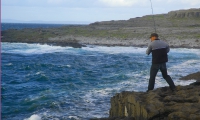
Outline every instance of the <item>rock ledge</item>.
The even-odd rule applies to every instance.
[[[199,82],[198,82],[185,86],[177,86],[177,90],[173,92],[167,87],[158,88],[158,89],[148,92],[124,92],[116,94],[115,96],[111,98],[111,100],[110,119],[125,117],[125,119],[142,120],[196,120],[200,120],[200,86]]]

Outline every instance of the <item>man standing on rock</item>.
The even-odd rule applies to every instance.
[[[168,76],[167,71],[166,62],[168,62],[168,57],[167,53],[168,53],[170,49],[168,44],[167,43],[163,41],[158,38],[158,34],[156,33],[152,33],[150,37],[151,41],[151,44],[150,42],[146,51],[146,53],[148,56],[151,52],[152,54],[152,65],[150,71],[150,76],[148,88],[147,92],[154,89],[155,79],[156,76],[158,71],[160,70],[164,79],[166,80],[170,87],[173,92],[175,90],[175,86],[173,81],[169,75]]]

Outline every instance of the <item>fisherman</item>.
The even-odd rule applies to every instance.
[[[154,89],[155,79],[156,76],[159,70],[161,71],[163,77],[169,85],[171,90],[173,91],[175,90],[175,86],[173,81],[169,75],[168,75],[167,71],[166,62],[168,62],[168,56],[167,54],[170,50],[169,45],[165,42],[159,39],[157,33],[152,33],[150,37],[151,41],[148,46],[147,51],[146,49],[146,53],[148,56],[151,52],[152,54],[152,63],[150,71],[150,75],[148,88],[147,92]]]

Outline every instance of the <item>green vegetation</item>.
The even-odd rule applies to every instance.
[[[199,39],[200,39],[200,34],[195,35],[196,38]]]

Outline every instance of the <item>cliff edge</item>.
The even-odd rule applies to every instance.
[[[152,27],[155,19],[156,28],[157,27],[199,27],[200,25],[200,20],[199,22],[200,16],[200,8],[192,8],[194,9],[181,10],[171,11],[166,14],[162,14],[148,15],[141,17],[131,18],[128,20],[118,20],[106,21],[91,23],[90,26],[99,26],[119,27],[123,26],[128,27]]]
[[[126,119],[139,120],[193,120],[200,120],[200,82],[196,82],[187,86],[177,86],[177,91],[173,92],[167,87],[165,87],[159,88],[150,92],[124,92],[116,94],[115,96],[111,98],[110,118],[113,118],[126,117]]]

